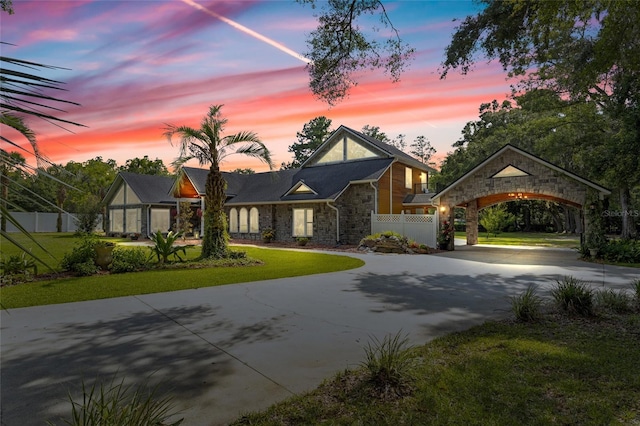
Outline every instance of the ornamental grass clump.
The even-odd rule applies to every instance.
[[[541,310],[542,302],[542,298],[538,296],[536,286],[530,284],[526,291],[520,295],[511,297],[511,308],[517,320],[525,322],[530,322],[538,320],[542,317]]]
[[[410,393],[413,378],[412,373],[415,363],[408,344],[409,340],[407,335],[403,335],[399,332],[393,336],[388,335],[381,341],[375,337],[371,338],[364,349],[366,357],[362,364],[367,375],[367,380],[383,399],[399,397]]]
[[[596,292],[595,295],[595,304],[599,310],[620,314],[627,313],[632,311],[632,299],[625,291],[618,291],[611,289],[604,289]]]
[[[582,316],[589,316],[593,314],[594,302],[593,304],[594,293],[587,283],[581,280],[571,276],[567,276],[557,282],[556,288],[552,289],[551,294],[559,307],[564,311],[572,314],[576,314]]]
[[[108,383],[96,383],[88,389],[83,381],[81,399],[76,400],[69,394],[69,400],[71,404],[71,418],[62,420],[64,425],[78,426],[178,426],[182,423],[183,419],[174,420],[177,414],[174,409],[171,397],[160,394],[157,386],[150,388],[145,384],[134,387],[125,385],[123,380],[117,383],[115,379]],[[57,423],[47,422],[51,426],[55,426]]]

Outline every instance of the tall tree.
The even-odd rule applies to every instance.
[[[167,176],[170,174],[167,168],[161,159],[150,160],[146,154],[143,158],[138,158],[128,159],[124,165],[120,166],[119,170],[134,173],[148,175],[154,175]]]
[[[226,183],[220,170],[220,164],[228,155],[235,154],[247,155],[258,159],[273,167],[269,150],[254,132],[244,131],[232,135],[222,136],[228,120],[222,117],[221,111],[222,105],[212,105],[198,129],[185,126],[168,125],[165,134],[171,143],[173,135],[180,135],[180,153],[174,164],[177,168],[192,159],[196,159],[200,165],[210,165],[205,188],[204,232],[202,246],[202,258],[222,258],[228,255],[227,246],[228,240],[226,216],[223,209],[225,198]]]
[[[386,143],[392,143],[391,139],[385,133],[381,131],[379,126],[373,126],[366,124],[361,128],[361,133],[365,135]]]
[[[304,124],[303,129],[295,134],[298,141],[288,147],[288,151],[294,154],[293,162],[281,164],[281,169],[288,169],[299,168],[316,150],[328,137],[333,131],[331,127],[332,120],[324,116],[319,116]]]
[[[591,0],[576,2],[552,2],[541,0],[521,1],[482,0],[486,6],[477,16],[468,16],[456,30],[447,49],[442,74],[443,79],[451,69],[459,69],[466,74],[480,57],[476,53],[481,50],[488,59],[498,59],[510,76],[522,76],[521,86],[547,88],[576,101],[595,103],[602,114],[609,115],[611,125],[585,149],[594,152],[612,166],[602,173],[608,184],[618,188],[622,209],[628,206],[631,189],[640,184],[640,160],[638,155],[629,155],[630,152],[640,152],[640,42],[640,2],[633,0]],[[623,238],[630,236],[629,216],[623,214],[622,229]]]
[[[436,153],[436,149],[432,147],[430,142],[424,135],[419,135],[410,146],[412,149],[409,153],[415,157],[424,164],[428,164],[432,156],[432,155]]]
[[[315,96],[332,105],[346,97],[350,89],[357,84],[354,75],[357,71],[375,68],[383,68],[391,77],[392,81],[397,81],[415,51],[400,39],[399,32],[393,25],[382,2],[378,0],[331,0],[327,1],[307,0],[296,0],[302,4],[310,4],[314,9],[318,8],[318,26],[309,36],[307,40],[308,51],[305,55],[309,60],[310,87]],[[381,40],[375,39],[372,34],[379,34],[375,27],[369,35],[364,32],[358,23],[359,18],[369,15],[377,15],[381,24],[386,28],[391,28],[390,36]]]

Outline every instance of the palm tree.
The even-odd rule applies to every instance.
[[[228,240],[226,216],[223,209],[225,198],[226,183],[220,170],[220,164],[225,157],[231,154],[242,154],[257,158],[273,168],[270,152],[254,132],[244,131],[231,135],[221,136],[228,120],[222,117],[221,112],[222,105],[211,105],[208,113],[203,119],[199,129],[183,126],[168,125],[165,134],[169,140],[175,135],[179,135],[181,139],[179,156],[173,163],[174,167],[179,167],[191,159],[197,159],[201,166],[208,164],[210,165],[205,188],[204,228],[201,258],[222,258],[227,256],[227,246]]]

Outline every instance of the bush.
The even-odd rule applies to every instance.
[[[637,280],[632,281],[631,286],[634,302],[635,300],[635,305],[637,310],[640,310],[640,279],[635,279]]]
[[[24,251],[19,255],[12,255],[7,258],[0,261],[0,269],[2,273],[0,276],[0,284],[13,284],[30,280],[33,275],[37,275],[37,265],[35,259],[26,252]]]
[[[628,240],[610,240],[600,247],[598,255],[608,262],[623,263],[640,263],[640,241]]]
[[[616,291],[612,289],[603,289],[595,293],[596,306],[600,309],[615,313],[626,313],[632,311],[631,299],[628,294],[622,291]]]
[[[522,295],[511,297],[511,302],[512,310],[518,320],[528,322],[537,320],[541,318],[541,311],[542,299],[537,294],[536,287],[530,284],[526,291]]]
[[[97,238],[92,234],[82,236],[80,242],[73,248],[71,252],[64,255],[60,265],[62,270],[72,272],[80,276],[85,276],[92,275],[98,272],[98,268],[94,263],[96,256],[95,247],[99,242]]]
[[[361,364],[365,367],[368,377],[368,381],[380,392],[385,396],[400,396],[407,393],[410,388],[412,377],[411,373],[414,362],[409,349],[407,336],[402,336],[399,331],[396,335],[392,336],[388,335],[381,341],[374,337],[368,342],[365,348],[366,360]]]
[[[552,289],[551,294],[558,305],[563,311],[583,316],[587,316],[593,314],[593,290],[584,281],[568,276],[557,282],[556,288]]]
[[[171,397],[160,395],[157,387],[149,388],[144,384],[135,388],[124,385],[124,381],[117,383],[113,380],[107,384],[95,384],[88,390],[83,382],[81,400],[76,401],[69,395],[69,400],[71,404],[71,420],[64,420],[64,424],[74,426],[106,426],[110,425],[147,426],[156,425],[177,426],[181,424],[183,419],[168,423],[169,419],[177,414],[173,410]],[[55,423],[47,422],[51,426],[55,426]]]
[[[149,269],[150,264],[148,252],[141,248],[123,248],[119,247],[113,250],[113,260],[111,266],[111,273],[121,273],[139,271]]]

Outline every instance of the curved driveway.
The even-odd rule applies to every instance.
[[[176,403],[183,410],[184,426],[225,424],[247,411],[259,410],[290,395],[309,390],[338,371],[355,366],[363,359],[363,346],[372,335],[378,338],[403,330],[415,344],[492,319],[509,315],[509,298],[533,283],[546,288],[566,274],[592,281],[596,286],[623,287],[640,276],[638,270],[578,262],[574,251],[514,248],[460,247],[454,252],[426,256],[358,254],[367,264],[362,268],[343,272],[166,293],[1,311],[1,401],[3,426],[43,425],[44,421],[68,412],[67,389],[76,393],[83,379],[90,385],[95,377],[126,377],[127,381],[142,382],[146,378],[170,387]]]

